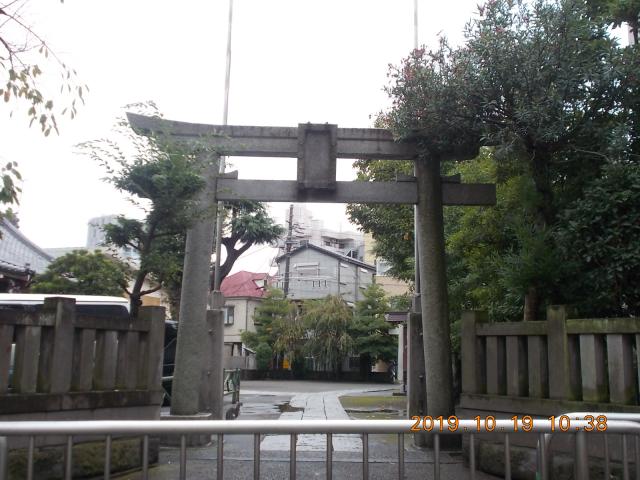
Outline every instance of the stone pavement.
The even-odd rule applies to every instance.
[[[389,394],[395,386],[383,384],[354,384],[322,382],[273,381],[248,381],[242,383],[240,420],[252,420],[286,418],[349,418],[338,400],[341,395],[357,395],[366,392],[379,392],[371,395]],[[253,435],[225,435],[224,440],[224,480],[253,479]],[[376,434],[369,436],[369,478],[375,480],[398,478],[397,435]],[[297,479],[326,478],[326,437],[322,435],[300,435],[297,444]],[[261,443],[260,479],[289,479],[289,436],[268,436],[262,436]],[[362,478],[362,441],[359,435],[346,435],[338,442],[335,434],[332,473],[335,480]],[[413,446],[410,435],[405,435],[405,480],[435,479],[432,451]],[[205,479],[216,478],[216,442],[209,446],[188,449],[186,479]],[[151,469],[149,477],[154,480],[172,480],[179,477],[179,449],[162,447],[160,453],[160,463]],[[470,478],[468,469],[464,466],[460,452],[441,452],[441,467],[440,476],[442,480]],[[140,472],[125,475],[121,480],[137,480],[141,478]],[[489,480],[495,478],[477,471],[475,478],[479,480]]]
[[[395,390],[397,386],[387,385],[378,385],[374,387],[368,387],[336,391],[305,393],[296,394],[290,401],[289,406],[296,411],[283,412],[279,418],[289,420],[348,420],[349,416],[343,408],[339,400],[339,396],[376,391],[384,391]],[[338,452],[357,452],[362,451],[362,440],[359,434],[335,434],[333,438],[333,451]],[[326,436],[318,434],[303,434],[298,436],[296,446],[296,451],[324,451],[326,447]],[[289,437],[281,435],[268,435],[261,441],[261,451],[288,451],[290,447]]]

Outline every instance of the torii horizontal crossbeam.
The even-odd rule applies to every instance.
[[[131,113],[126,113],[130,124],[136,133],[143,135],[156,134],[164,134],[181,141],[214,145],[219,155],[263,157],[299,157],[299,140],[298,127],[237,126],[229,125],[225,126],[190,123],[145,116]],[[413,160],[416,155],[416,146],[414,142],[396,142],[388,129],[337,128],[336,158],[404,160]]]
[[[357,181],[347,182],[343,181],[337,182],[335,190],[328,191],[318,190],[299,190],[297,181],[253,180],[241,180],[225,178],[219,178],[218,182],[216,198],[223,201],[240,200],[251,200],[265,202],[301,202],[324,203],[406,204],[417,204],[417,186],[415,182],[363,182]],[[472,184],[442,183],[443,205],[463,205],[472,206],[495,205],[496,201],[495,184]]]

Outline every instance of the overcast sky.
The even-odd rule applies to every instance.
[[[38,32],[91,89],[75,120],[60,121],[60,134],[44,138],[35,126],[29,129],[25,111],[16,108],[10,120],[6,105],[0,107],[0,160],[17,161],[24,180],[18,209],[21,229],[29,238],[42,247],[85,246],[89,218],[107,214],[136,214],[120,194],[101,180],[105,173],[89,159],[78,154],[75,143],[108,136],[111,127],[125,104],[154,100],[166,118],[192,122],[222,124],[228,9],[228,0],[170,2],[162,0],[66,0],[63,4],[54,0],[32,0],[22,13]],[[383,88],[387,83],[388,64],[397,64],[413,47],[413,0],[234,0],[229,124],[246,125],[293,126],[303,122],[334,123],[341,127],[372,127],[372,116],[389,105]],[[434,47],[439,34],[445,34],[454,44],[461,41],[464,24],[475,12],[477,0],[455,0],[444,2],[419,0],[419,42]],[[231,158],[241,178],[295,179],[295,160]],[[311,211],[331,228],[352,229],[345,218],[343,205],[313,205]],[[266,271],[272,252],[263,248],[238,263],[237,268]],[[350,161],[338,161],[339,180],[354,179]],[[286,204],[272,204],[272,213],[281,221]]]

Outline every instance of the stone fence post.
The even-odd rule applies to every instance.
[[[486,389],[486,355],[484,343],[476,334],[476,324],[486,322],[487,318],[486,312],[482,311],[463,311],[461,321],[461,341],[460,341],[462,389],[463,393],[485,393]]]

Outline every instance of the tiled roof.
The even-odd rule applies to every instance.
[[[221,288],[222,294],[226,297],[250,297],[261,298],[265,296],[264,281],[269,281],[271,277],[266,273],[257,273],[241,271],[228,276],[222,281]]]

